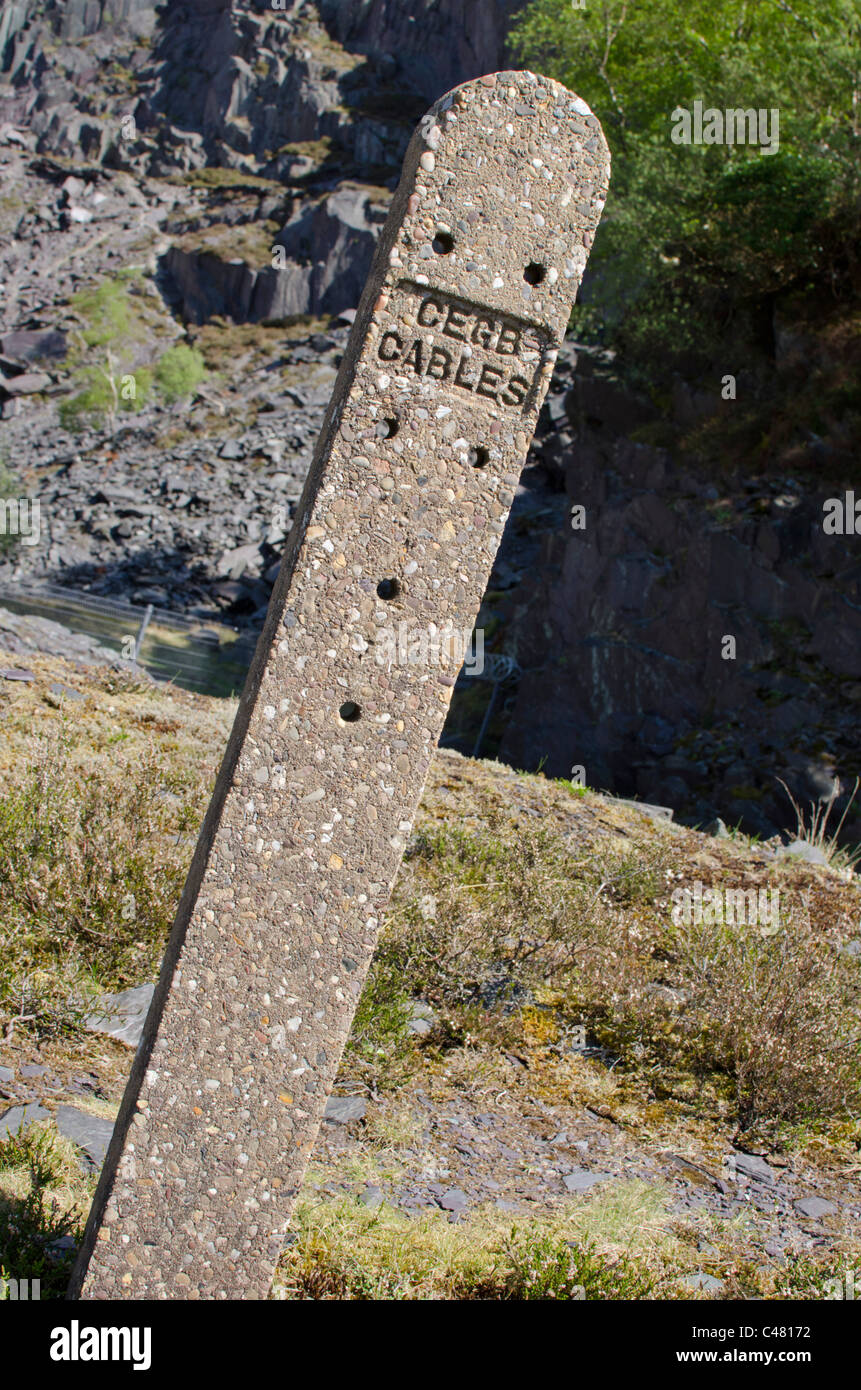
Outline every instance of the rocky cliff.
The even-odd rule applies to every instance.
[[[573,386],[556,398],[557,424],[550,427],[537,454],[545,471],[564,492],[564,518],[544,539],[535,574],[522,585],[508,635],[525,670],[500,747],[506,761],[565,777],[578,764],[589,783],[664,803],[705,824],[716,814],[768,840],[792,816],[781,778],[803,805],[825,801],[842,779],[841,809],[857,769],[857,730],[861,686],[861,568],[853,534],[824,530],[829,498],[844,506],[851,472],[841,461],[752,476],[727,453],[723,468],[698,469],[680,452],[642,440],[673,419],[681,435],[691,423],[692,395],[680,381],[675,400],[663,412],[623,384],[613,364],[582,353]],[[718,398],[698,405],[711,422],[731,421],[734,403]],[[789,380],[796,365],[779,352],[775,371]]]
[[[284,0],[283,8],[247,0],[10,0],[0,16],[0,382],[2,458],[20,492],[41,502],[41,542],[0,551],[0,580],[48,581],[258,627],[411,126],[432,98],[453,84],[504,62],[505,33],[516,4],[473,0]],[[500,698],[483,747],[520,766],[565,775],[581,767],[589,784],[667,803],[692,820],[723,818],[767,837],[793,820],[779,776],[803,799],[820,799],[859,770],[855,727],[861,688],[861,573],[852,536],[825,534],[822,503],[851,489],[851,465],[839,450],[840,421],[814,435],[805,420],[757,472],[734,467],[731,431],[716,382],[678,382],[673,400],[642,399],[626,380],[623,364],[573,347],[563,356],[482,613],[487,648],[515,656],[524,674]],[[775,309],[774,359],[764,368],[790,391],[816,346],[802,352]],[[448,737],[470,752],[489,691],[458,690]],[[178,397],[165,388],[170,351],[193,348],[205,369]],[[695,466],[678,439],[716,425],[720,466]],[[111,392],[131,378],[135,400],[112,403]],[[837,336],[829,360],[852,364]]]

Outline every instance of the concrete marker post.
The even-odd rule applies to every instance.
[[[421,653],[448,629],[471,633],[606,196],[610,159],[599,123],[583,102],[555,82],[524,71],[483,76],[450,92],[430,109],[413,138],[341,367],[176,919],[69,1289],[69,1298],[254,1299],[268,1294],[302,1176],[322,1118],[458,672],[437,640],[437,659],[413,661],[380,641],[382,629],[405,622]]]

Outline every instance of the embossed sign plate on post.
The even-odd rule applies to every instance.
[[[434,106],[416,131],[355,322],[182,899],[70,1288],[71,1298],[263,1298],[268,1294],[292,1208],[340,1058],[458,671],[452,666],[381,659],[380,629],[471,632],[606,196],[610,157],[598,122],[582,101],[549,79],[513,71],[490,75],[455,89]]]

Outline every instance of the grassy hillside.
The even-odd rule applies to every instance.
[[[366,1099],[365,1117],[346,1125],[323,1125],[275,1295],[290,1298],[532,1298],[688,1296],[705,1267],[725,1295],[810,1296],[854,1250],[851,1183],[861,1147],[857,935],[861,897],[849,871],[788,861],[741,837],[712,839],[582,789],[439,752],[335,1090]],[[71,1092],[77,1106],[112,1119],[130,1062],[130,1049],[81,1026],[96,994],[153,979],[236,704],[135,683],[111,671],[82,672],[53,658],[33,657],[31,681],[0,681],[0,875],[2,1060],[18,1080],[2,1083],[9,1104],[21,1099],[22,1066],[43,1066],[53,1085],[37,1097],[50,1113]],[[93,1184],[50,1119],[0,1143],[0,1265],[41,1276],[47,1291],[62,1292],[72,1239],[79,1234]],[[780,1260],[763,1255],[768,1215],[718,1210],[728,1150],[767,1154],[779,1184],[796,1180],[839,1197],[825,1240],[811,1243],[789,1204],[779,1221],[789,1234]],[[673,890],[696,883],[780,890],[780,915],[769,927],[673,923]],[[579,1193],[576,1164],[599,1156],[603,1181]],[[706,1188],[709,1204],[683,1206],[689,1183]],[[468,1190],[443,1207],[448,1182]]]

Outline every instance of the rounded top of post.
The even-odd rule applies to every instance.
[[[420,121],[407,152],[401,189],[404,202],[402,228],[389,254],[392,281],[404,275],[499,310],[543,324],[558,340],[563,334],[606,199],[610,175],[610,153],[599,122],[585,101],[554,80],[525,70],[492,73],[464,83],[442,96]]]

